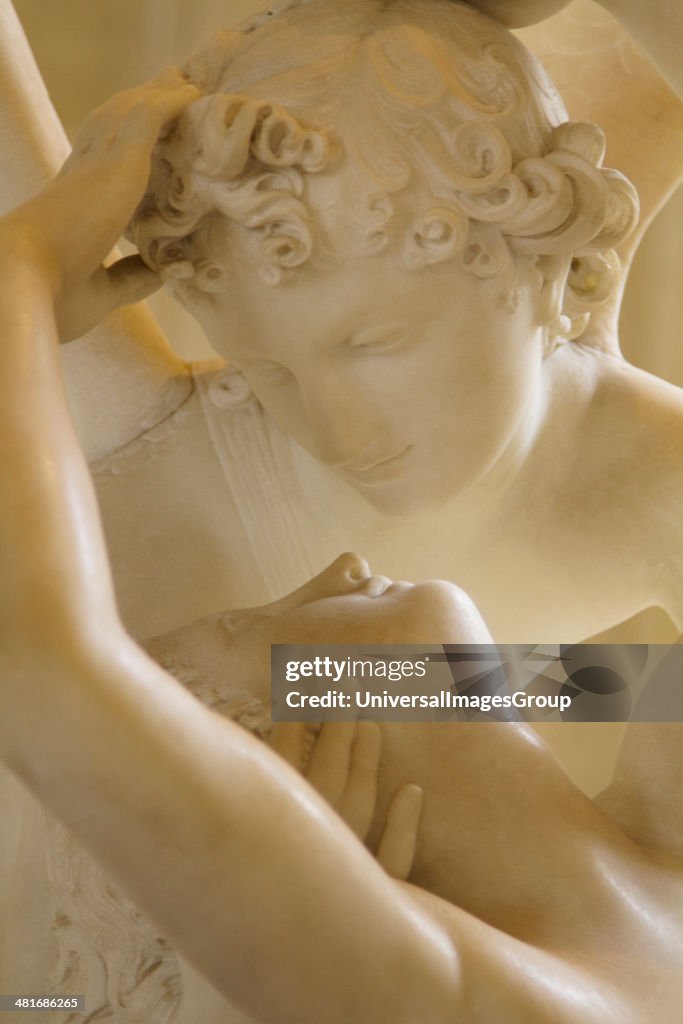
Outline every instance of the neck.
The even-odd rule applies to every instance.
[[[472,508],[480,518],[495,509],[496,516],[518,498],[522,497],[525,507],[529,507],[531,498],[541,489],[545,495],[555,492],[567,467],[573,464],[583,438],[586,416],[597,382],[596,364],[591,351],[578,350],[576,345],[566,344],[541,361],[520,418],[504,447],[489,467],[458,501],[461,511]],[[537,502],[536,507],[544,507],[545,501]]]

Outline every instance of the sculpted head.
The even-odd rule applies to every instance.
[[[356,0],[301,3],[251,29],[220,34],[187,63],[186,72],[204,93],[157,148],[149,188],[131,229],[144,258],[167,276],[180,300],[202,321],[216,350],[240,365],[259,398],[291,436],[346,476],[375,505],[389,511],[408,511],[424,501],[440,500],[474,482],[497,458],[519,423],[538,364],[562,341],[580,337],[595,306],[606,299],[620,268],[613,249],[634,225],[638,208],[633,188],[619,173],[602,167],[604,137],[594,125],[568,122],[562,102],[538,63],[508,32],[466,6],[447,0]],[[450,462],[434,453],[453,439]],[[476,404],[460,391],[478,391]]]

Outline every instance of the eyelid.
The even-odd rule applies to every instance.
[[[249,374],[266,374],[285,373],[289,372],[285,366],[275,362],[252,360],[245,360],[242,364],[245,371]]]
[[[407,346],[414,338],[416,332],[398,327],[394,329],[362,332],[355,336],[351,336],[345,343],[347,348],[381,352],[392,351]]]

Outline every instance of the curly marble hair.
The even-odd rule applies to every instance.
[[[264,282],[276,286],[305,263],[397,250],[403,265],[416,269],[456,259],[472,275],[490,282],[496,301],[512,311],[518,302],[517,277],[520,260],[565,255],[570,261],[562,312],[553,330],[559,337],[577,338],[586,327],[592,309],[607,298],[621,269],[614,248],[633,228],[639,215],[636,191],[622,174],[603,167],[605,136],[594,124],[569,122],[563,103],[540,65],[509,32],[467,6],[447,0],[317,0],[300,2],[272,18],[264,17],[239,31],[220,33],[188,61],[184,72],[204,93],[156,148],[149,187],[132,223],[130,233],[147,263],[172,280],[181,300],[189,306],[229,286],[231,251],[252,260]]]

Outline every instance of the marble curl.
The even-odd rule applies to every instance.
[[[335,0],[288,7],[281,15],[245,33],[222,33],[188,62],[187,72],[207,93],[187,111],[172,134],[157,146],[149,188],[131,226],[131,234],[148,264],[179,282],[180,297],[190,304],[229,287],[231,267],[225,257],[227,224],[238,255],[252,261],[264,282],[277,286],[305,263],[396,251],[404,265],[415,270],[451,260],[493,286],[497,303],[515,309],[519,261],[560,255],[571,263],[560,322],[574,338],[586,327],[591,310],[607,299],[621,270],[614,250],[636,224],[639,203],[634,188],[620,172],[603,167],[605,136],[594,124],[570,122],[557,93],[540,66],[508,32],[469,8],[443,0],[397,0],[391,6],[372,0],[346,7]],[[313,14],[325,30],[310,30]]]

